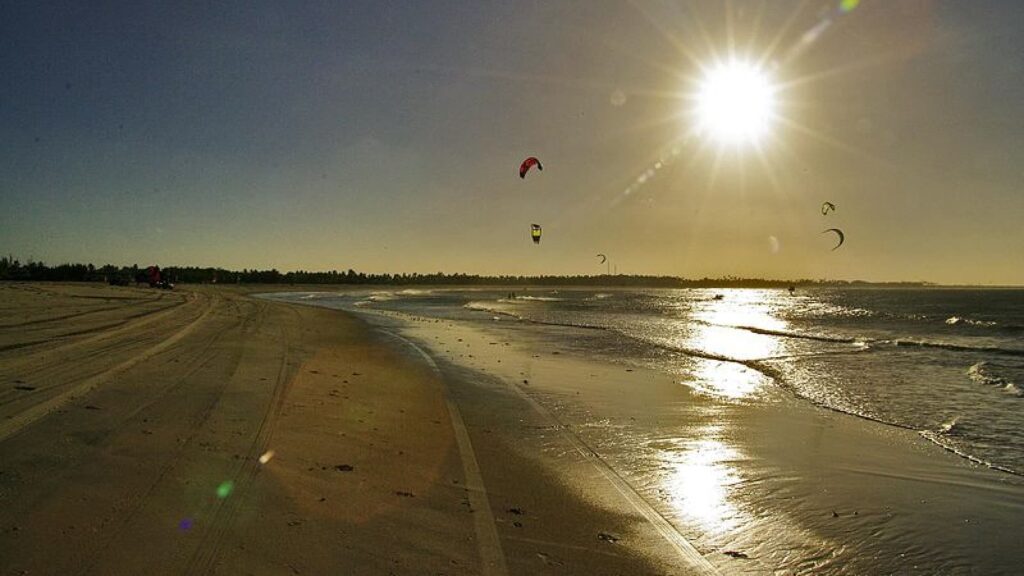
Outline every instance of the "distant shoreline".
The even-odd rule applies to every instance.
[[[229,287],[236,286],[250,291],[262,288],[277,290],[315,290],[319,288],[369,289],[376,288],[407,288],[411,287],[435,289],[453,288],[520,289],[603,289],[621,290],[626,289],[779,289],[784,290],[792,287],[798,290],[828,288],[903,289],[924,289],[947,290],[965,289],[980,290],[1024,290],[1024,285],[988,285],[942,284],[927,282],[812,281],[777,281],[771,280],[731,281],[714,279],[702,280],[677,279],[673,282],[644,282],[645,277],[629,277],[621,280],[603,281],[601,277],[521,277],[514,281],[498,278],[462,282],[454,281],[435,282],[425,281],[360,282],[260,281],[220,282],[176,280],[172,275],[172,283],[192,286],[205,285]],[[103,278],[45,278],[0,278],[0,283],[6,284],[55,283],[74,283],[103,284],[110,280]]]
[[[596,275],[483,275],[459,273],[368,273],[351,270],[312,271],[244,270],[239,271],[213,267],[169,266],[161,268],[162,279],[181,284],[363,286],[474,286],[507,287],[537,286],[552,287],[657,288],[805,288],[868,287],[893,288],[969,288],[1020,289],[1024,286],[992,285],[942,284],[925,281],[890,281],[744,278],[732,276],[698,279],[661,275],[600,274]],[[0,281],[47,282],[108,282],[114,284],[129,284],[145,276],[148,265],[116,266],[109,264],[98,267],[92,264],[68,263],[52,266],[30,260],[25,264],[10,256],[0,257]]]

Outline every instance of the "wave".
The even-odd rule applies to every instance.
[[[888,345],[899,347],[912,347],[931,348],[965,352],[988,353],[1012,356],[1024,356],[1024,349],[1008,348],[993,346],[978,346],[909,338],[879,339],[873,338],[817,334],[760,328],[754,326],[713,324],[713,325],[733,328],[747,331],[758,334],[834,343],[858,344],[870,347],[877,347]],[[966,320],[966,322],[979,326],[992,326],[996,323]]]
[[[822,335],[761,328],[752,326],[711,324],[711,325],[738,329],[758,334],[809,340],[832,343],[859,344],[865,344],[870,342],[868,340],[852,337]]]
[[[956,435],[960,433],[961,429],[960,421],[958,417],[954,417],[941,425],[938,430],[938,434],[949,435]]]
[[[997,326],[999,324],[994,321],[975,320],[958,316],[951,316],[945,320],[945,324],[953,326],[958,325],[965,325],[985,327]]]
[[[999,355],[1018,356],[1024,357],[1024,349],[1017,349],[1003,348],[992,346],[973,346],[923,340],[899,339],[892,340],[882,340],[874,341],[871,343],[886,344],[890,344],[897,347],[913,347],[930,348],[964,352],[987,353]]]
[[[525,320],[521,316],[513,312],[496,308],[487,304],[488,303],[478,302],[470,302],[463,305],[463,308],[471,310],[490,313],[513,318],[519,320]]]
[[[921,436],[936,445],[971,462],[984,466],[991,469],[1019,476],[1024,476],[1023,472],[991,462],[968,452],[955,444],[955,438],[961,436],[963,429],[963,424],[959,417],[955,417],[941,424],[937,430],[922,430],[918,431]]]
[[[968,377],[976,383],[1001,388],[1004,392],[1018,396],[1022,396],[1022,390],[1013,382],[1000,376],[992,374],[989,370],[989,363],[985,361],[981,361],[969,367],[967,371]]]
[[[1024,325],[1016,324],[1004,324],[1000,322],[992,320],[988,320],[974,319],[962,316],[952,315],[944,320],[944,323],[949,326],[962,326],[976,328],[989,328],[998,332],[1017,333],[1024,331]]]
[[[926,340],[919,340],[907,338],[885,339],[878,339],[859,337],[827,335],[769,329],[752,326],[707,323],[708,325],[738,329],[758,334],[831,343],[850,344],[855,344],[873,348],[889,345],[897,347],[912,347],[931,348],[965,352],[986,353],[1013,356],[1024,356],[1024,349],[1005,348],[994,346],[974,346]]]
[[[780,370],[769,365],[763,360],[743,360],[715,354],[709,354],[699,350],[693,350],[656,343],[649,343],[662,348],[706,359],[735,363],[758,372],[795,396],[816,406],[836,413],[848,415],[865,420],[914,432],[940,447],[976,464],[995,470],[1019,476],[1024,476],[1024,472],[988,461],[964,450],[951,443],[947,438],[956,437],[963,427],[957,417],[941,425],[938,430],[920,430],[912,426],[848,408],[840,407],[802,392],[788,381]]]
[[[827,319],[838,318],[868,318],[880,315],[880,313],[872,310],[867,309],[811,300],[807,302],[800,308],[797,317],[801,319],[816,318],[823,318]]]
[[[578,323],[546,321],[529,318],[510,311],[494,307],[484,302],[477,301],[464,304],[462,307],[476,311],[487,312],[512,317],[518,320],[532,324],[546,326],[551,326],[606,331],[614,331],[628,337],[629,335],[618,331],[606,326],[590,324],[580,322]]]
[[[967,452],[958,446],[949,438],[950,434],[928,430],[919,431],[920,436],[940,447],[954,454],[971,462],[985,467],[994,470],[1003,472],[1017,476],[1024,476],[1023,472],[991,462]]]
[[[554,302],[558,302],[563,301],[566,299],[557,297],[535,296],[517,296],[510,300],[505,300],[513,302],[519,300],[531,301]]]
[[[919,340],[907,338],[879,339],[863,337],[821,334],[764,328],[755,326],[713,323],[691,318],[691,322],[712,326],[741,330],[756,334],[837,344],[851,344],[870,349],[879,349],[886,346],[930,348],[961,352],[980,353],[1024,357],[1024,349],[1005,348],[994,346],[975,346],[927,340]],[[506,310],[489,306],[486,302],[470,302],[465,307],[472,309],[510,315],[522,320],[541,325],[550,325],[580,328],[614,330],[610,327],[582,322],[563,322],[540,320],[510,313]],[[515,300],[555,301],[561,300],[548,297],[521,296]],[[500,299],[498,303],[510,303],[514,300]],[[678,350],[690,354],[696,350]]]

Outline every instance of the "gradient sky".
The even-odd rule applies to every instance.
[[[593,254],[606,252],[621,272],[703,277],[723,275],[1024,284],[1024,5],[1017,1],[866,0],[846,14],[833,1],[463,1],[371,2],[126,2],[87,7],[83,3],[4,2],[0,12],[0,250],[53,263],[70,261],[292,269],[547,274],[603,272]],[[764,63],[781,87],[780,120],[762,146],[724,150],[692,134],[691,99],[701,67],[731,52]],[[520,181],[517,164],[528,154],[540,157],[546,169]],[[835,252],[822,228],[844,228],[847,244]],[[541,247],[529,242],[531,222],[545,225]],[[818,210],[825,199],[839,207],[826,218]]]

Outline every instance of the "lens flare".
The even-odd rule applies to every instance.
[[[216,491],[218,498],[223,499],[227,498],[232,492],[234,488],[234,482],[229,480],[221,483],[218,487]]]

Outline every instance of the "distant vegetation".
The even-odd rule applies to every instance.
[[[418,285],[532,285],[654,287],[676,288],[685,287],[734,287],[773,288],[814,285],[830,286],[865,285],[905,286],[909,287],[930,285],[922,282],[874,283],[859,281],[753,279],[735,277],[692,279],[668,276],[624,275],[528,276],[485,276],[454,273],[410,274],[368,274],[352,270],[315,272],[301,270],[283,273],[275,269],[234,271],[221,268],[171,267],[162,268],[163,277],[175,283],[277,284]],[[0,257],[0,281],[75,281],[120,283],[135,282],[144,276],[146,266],[117,267],[109,264],[99,267],[89,264],[64,264],[49,266],[41,262],[30,261],[24,264],[11,257]]]

